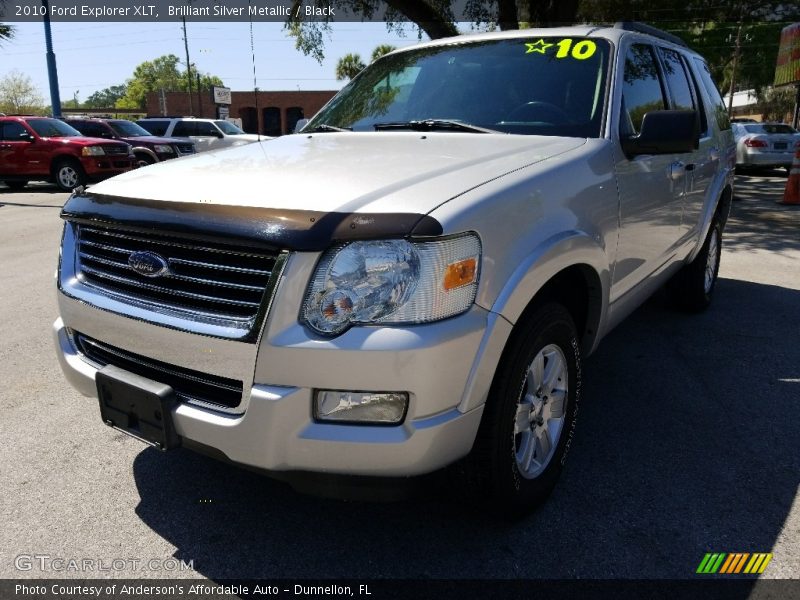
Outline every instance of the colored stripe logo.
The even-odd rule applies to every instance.
[[[706,553],[696,570],[696,574],[762,574],[773,557],[773,553]]]

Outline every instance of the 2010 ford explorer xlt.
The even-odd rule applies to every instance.
[[[458,463],[457,473],[509,513],[523,512],[549,493],[561,470],[572,442],[581,392],[581,361],[615,325],[665,282],[685,309],[698,310],[709,304],[717,275],[723,230],[732,198],[733,140],[723,103],[702,58],[667,34],[636,25],[515,31],[442,40],[391,53],[368,67],[325,106],[299,134],[148,167],[72,194],[62,212],[65,222],[58,280],[59,318],[54,325],[58,354],[67,379],[85,395],[98,398],[104,422],[163,449],[183,445],[280,475],[415,476]]]

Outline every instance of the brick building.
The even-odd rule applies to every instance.
[[[259,91],[257,103],[254,91],[231,91],[231,104],[229,108],[229,117],[241,119],[244,131],[250,133],[259,133],[270,136],[276,136],[292,132],[297,121],[302,118],[311,118],[337,91]],[[213,102],[211,93],[207,91],[200,94],[196,93],[192,94],[192,108],[190,112],[188,92],[169,92],[165,94],[166,106],[166,115],[191,115],[196,117],[217,118],[217,107]],[[160,94],[152,93],[147,96],[147,114],[153,116],[162,115]]]

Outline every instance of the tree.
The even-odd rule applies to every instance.
[[[127,86],[123,84],[113,86],[97,91],[88,97],[84,103],[87,108],[110,108],[115,107],[117,101],[124,97],[127,91]]]
[[[388,30],[402,32],[403,24],[414,23],[420,37],[424,34],[433,39],[459,35],[455,20],[466,20],[478,25],[495,25],[502,29],[518,29],[522,21],[534,26],[544,26],[575,22],[579,0],[507,0],[469,1],[464,4],[464,14],[454,15],[451,0],[330,0],[329,4],[335,13],[349,13],[365,19],[386,20]],[[296,48],[322,62],[324,55],[325,36],[330,36],[331,29],[329,17],[313,21],[303,20],[302,11],[295,10],[300,0],[295,0],[291,18],[287,24],[288,33],[295,38]]]
[[[136,67],[132,78],[127,81],[125,95],[116,102],[116,108],[145,109],[147,93],[160,92],[163,88],[164,92],[186,91],[190,89],[187,71],[179,71],[180,58],[171,54],[159,57],[151,61],[145,61]],[[222,86],[223,82],[219,77],[200,73],[200,88],[207,88],[213,86]],[[191,73],[192,80],[191,89],[197,90],[197,68],[192,64]]]
[[[13,70],[0,80],[0,112],[15,114],[41,113],[44,108],[44,100],[28,76],[17,70]]]
[[[0,43],[6,41],[10,40],[13,36],[14,31],[11,26],[6,24],[0,23]]]
[[[336,76],[337,80],[349,79],[353,79],[359,72],[365,68],[365,65],[358,54],[352,54],[352,53],[344,56],[338,60],[336,67]]]
[[[381,44],[374,49],[371,55],[371,62],[373,62],[379,58],[395,50],[396,48],[395,46],[387,44]]]

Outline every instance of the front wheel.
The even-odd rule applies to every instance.
[[[82,167],[77,161],[70,159],[66,159],[60,161],[54,165],[53,172],[53,177],[56,184],[62,191],[72,192],[74,188],[84,185],[86,181],[86,176]]]
[[[560,304],[548,304],[539,308],[519,325],[502,358],[492,386],[475,446],[466,461],[465,476],[478,497],[489,497],[500,514],[515,517],[524,515],[544,500],[552,490],[563,468],[574,431],[581,387],[581,358],[575,325],[569,313]]]

